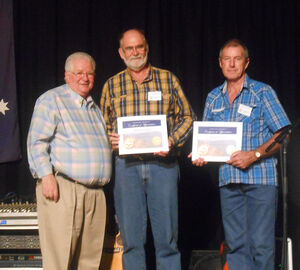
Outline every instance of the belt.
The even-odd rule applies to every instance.
[[[152,154],[134,154],[132,155],[119,155],[118,158],[124,159],[128,161],[158,161],[166,163],[176,162],[177,158],[176,156],[169,156],[163,157],[159,156],[155,156]]]
[[[103,187],[99,184],[99,180],[97,179],[92,179],[91,184],[89,183],[84,183],[78,180],[72,178],[63,173],[56,171],[55,176],[59,176],[71,182],[82,185],[88,188],[95,189],[99,189]]]

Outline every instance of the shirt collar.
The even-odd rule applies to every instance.
[[[149,64],[150,69],[149,70],[148,76],[144,79],[144,82],[147,82],[152,80],[153,78],[153,69],[151,65]]]
[[[249,89],[249,78],[247,74],[245,74],[245,78],[243,83],[242,90],[245,89]],[[223,95],[226,93],[227,89],[227,81],[225,81],[219,88]]]
[[[153,79],[153,69],[151,65],[152,64],[148,64],[150,68],[149,71],[149,72],[146,78],[144,79],[142,83],[150,81]],[[131,79],[132,80],[134,80],[132,77],[130,72],[128,68],[127,67],[126,72]]]
[[[76,106],[81,107],[85,106],[89,108],[96,106],[94,101],[90,95],[85,99],[77,93],[74,91],[67,85],[68,87],[68,91],[70,95],[72,100],[73,100],[76,105]]]

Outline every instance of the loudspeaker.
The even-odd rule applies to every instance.
[[[193,250],[191,256],[189,267],[189,270],[222,270],[221,258],[218,250]]]

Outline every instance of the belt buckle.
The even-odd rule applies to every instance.
[[[128,158],[131,159],[143,161],[144,159],[144,157],[140,154],[134,154],[130,157],[129,155]]]
[[[144,160],[144,157],[142,155],[138,155],[138,159],[142,161]]]
[[[92,178],[91,180],[90,178],[89,185],[92,186],[98,186],[98,181],[99,183],[98,179],[94,178]]]

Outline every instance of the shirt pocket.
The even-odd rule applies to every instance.
[[[251,113],[249,116],[244,115],[240,113],[237,113],[237,121],[239,122],[243,122],[243,128],[245,131],[244,135],[245,134],[247,136],[251,136],[252,137],[258,135],[262,131],[263,125],[264,124],[263,117],[261,109],[261,105],[260,107],[259,104],[254,104],[250,103],[252,104],[243,104],[252,108]]]
[[[161,109],[162,113],[162,114],[169,115],[173,115],[174,113],[174,103],[171,94],[162,94],[162,99],[160,111]]]
[[[216,107],[218,108],[213,108],[211,111],[212,117],[213,119],[211,120],[216,121],[225,121],[225,107],[219,107],[221,108]]]
[[[172,95],[167,93],[162,93],[161,100],[153,101],[148,101],[149,106],[150,114],[163,114],[168,116],[169,117],[173,117],[175,108]]]

